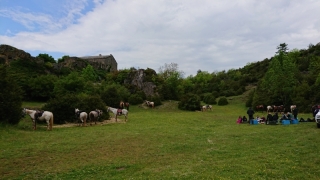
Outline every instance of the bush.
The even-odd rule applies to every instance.
[[[119,104],[122,99],[118,93],[117,94],[117,89],[114,87],[110,87],[102,91],[100,95],[102,100],[107,106],[115,108],[119,108]]]
[[[178,105],[178,108],[183,110],[187,110],[191,111],[200,110],[200,97],[198,95],[189,93],[187,94],[182,96]]]
[[[78,108],[88,113],[93,110],[98,109],[102,110],[103,112],[101,119],[109,119],[109,115],[107,112],[106,106],[100,98],[99,96],[90,96],[82,94],[81,95],[67,94],[69,95],[59,96],[51,100],[41,109],[46,110],[47,110],[52,112],[54,116],[54,123],[57,124],[62,124],[66,122],[73,122],[76,120],[75,117],[75,108]]]
[[[143,99],[138,95],[136,94],[132,94],[129,98],[129,102],[131,105],[135,105],[143,103]]]
[[[223,105],[227,105],[228,103],[227,98],[225,97],[221,97],[218,102],[218,105],[223,106]]]
[[[18,124],[22,116],[22,108],[21,110],[22,102],[22,91],[12,77],[8,74],[7,67],[6,65],[0,65],[0,82],[1,86],[0,91],[0,121],[1,123],[10,124]]]
[[[204,96],[203,101],[207,104],[217,104],[216,99],[212,94],[207,94],[205,95]]]

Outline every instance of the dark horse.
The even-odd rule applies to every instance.
[[[121,101],[119,106],[121,109],[125,109],[124,108],[128,110],[129,110],[129,104],[130,106],[129,102],[125,102]]]
[[[284,112],[285,110],[284,106],[283,105],[277,106],[274,105],[273,108],[274,112]]]
[[[264,108],[264,105],[257,105],[256,108],[257,111],[261,110],[263,113]]]

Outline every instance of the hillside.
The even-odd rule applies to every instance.
[[[276,66],[270,66],[274,60],[279,60],[277,56],[248,64],[241,68],[211,73],[199,70],[197,75],[184,78],[175,75],[180,73],[177,69],[165,69],[172,76],[166,76],[151,69],[135,69],[135,68],[119,70],[112,72],[105,68],[101,69],[99,65],[92,65],[87,60],[73,57],[64,56],[57,62],[51,60],[49,55],[45,55],[33,57],[28,53],[8,45],[0,45],[0,63],[8,65],[8,69],[10,73],[15,79],[24,92],[24,100],[47,100],[55,96],[56,85],[69,79],[69,83],[74,80],[76,76],[86,78],[92,78],[85,83],[92,82],[96,84],[105,83],[106,87],[112,84],[116,84],[126,89],[126,95],[122,98],[127,99],[131,96],[135,99],[144,99],[156,96],[162,100],[179,100],[184,94],[191,93],[198,95],[201,100],[206,100],[208,96],[219,97],[224,96],[228,97],[240,95],[246,92],[249,93],[245,87],[255,87],[251,90],[257,90],[252,97],[247,94],[247,100],[252,98],[251,106],[258,104],[270,105],[271,104],[283,104],[287,106],[293,103],[304,107],[300,110],[306,111],[309,110],[311,105],[320,102],[320,95],[317,90],[320,85],[320,79],[318,78],[320,71],[320,43],[314,45],[310,44],[308,48],[299,50],[295,49],[289,52],[285,52],[285,56],[289,58],[292,65],[292,71],[289,70],[287,75],[292,74],[293,81],[290,87],[289,91],[284,89],[281,92],[274,89],[272,93],[270,88],[275,86],[282,87],[278,82],[285,83],[286,75],[276,81],[267,80],[271,83],[266,86],[262,83],[272,76],[266,77],[266,72]],[[287,65],[281,62],[278,69],[283,69],[278,73],[288,70]],[[40,86],[45,80],[53,84],[44,89]],[[76,93],[92,91],[85,88]],[[94,70],[87,69],[88,65],[92,66]],[[288,96],[284,97],[284,93]],[[154,100],[158,101],[156,97]]]

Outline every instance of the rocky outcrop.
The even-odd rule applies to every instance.
[[[147,95],[145,96],[151,96],[158,95],[158,93],[156,91],[156,85],[152,82],[145,81],[149,78],[147,78],[148,74],[146,73],[144,69],[140,69],[138,70],[132,70],[129,75],[129,77],[125,80],[124,84],[128,84],[134,87],[136,87],[141,90]]]
[[[54,63],[53,66],[58,70],[64,67],[72,69],[80,70],[84,68],[89,64],[95,69],[104,70],[109,72],[110,71],[116,71],[117,69],[117,63],[112,54],[108,55],[104,56],[100,55],[98,56],[76,57],[70,57],[64,58],[64,60],[58,63]],[[31,56],[30,54],[24,51],[8,45],[4,44],[0,45],[0,64],[9,64],[13,61],[18,59],[34,61],[40,64],[44,64],[44,60],[42,58],[36,57]]]
[[[9,64],[14,60],[21,59],[25,60],[29,60],[34,61],[38,63],[44,63],[43,59],[41,58],[37,58],[33,57],[28,53],[24,51],[8,45],[3,44],[1,45],[0,46],[0,63],[5,64]]]

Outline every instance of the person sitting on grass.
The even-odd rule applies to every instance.
[[[260,123],[263,124],[266,122],[266,118],[265,117],[261,117],[260,119]]]
[[[243,122],[247,122],[247,120],[246,116],[243,116],[242,121]]]
[[[272,116],[274,121],[278,121],[279,117],[278,118],[278,113],[277,112]]]
[[[288,119],[287,115],[283,112],[281,113],[282,115],[280,119],[281,120],[287,120]]]
[[[272,117],[271,112],[269,112],[267,116],[266,123],[267,124],[271,122],[272,120],[273,122],[273,115]]]
[[[287,112],[287,115],[286,115],[288,119],[288,120],[292,120],[293,118],[293,117],[290,112]]]
[[[237,125],[238,124],[242,123],[242,118],[243,117],[239,116],[237,121]]]

